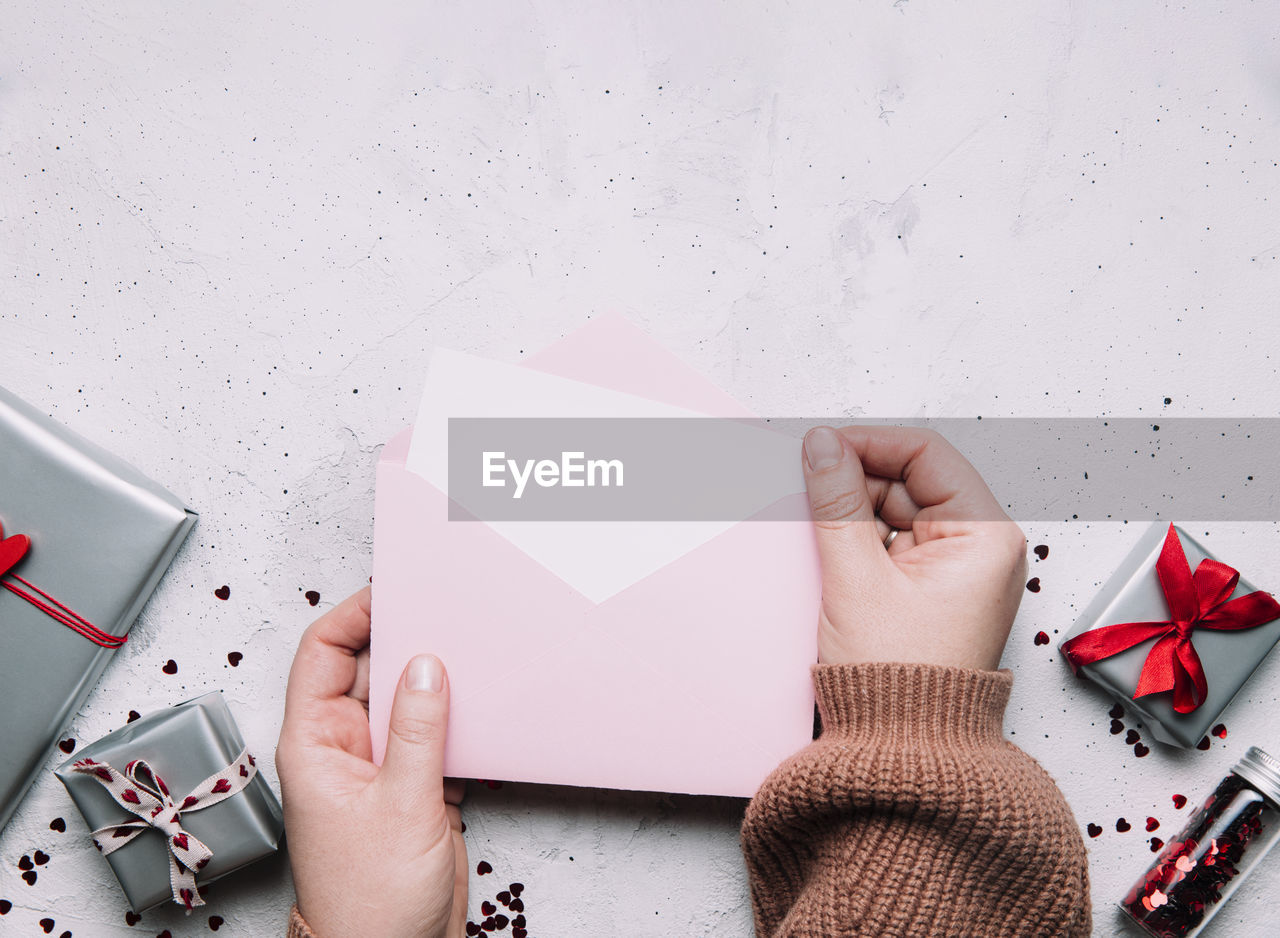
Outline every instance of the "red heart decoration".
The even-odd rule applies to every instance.
[[[231,788],[229,781],[225,779],[218,779],[212,789],[212,793],[222,793],[229,792]]]
[[[28,536],[20,534],[0,540],[0,576],[4,575],[23,558],[30,548],[30,540]],[[3,528],[0,526],[0,537],[3,537]]]
[[[199,799],[194,796],[187,796],[184,800],[180,808],[184,810],[199,803]]]
[[[239,770],[242,777],[248,777],[248,772],[247,768],[245,765],[241,765]]]
[[[188,849],[188,839],[186,833],[179,833],[181,834],[174,835],[172,839],[173,843],[179,848],[184,850]]]
[[[121,799],[132,804],[140,804],[140,799],[136,792],[131,789],[128,789],[121,793]]]

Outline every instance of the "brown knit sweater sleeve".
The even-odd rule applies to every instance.
[[[286,938],[316,938],[316,937],[298,911],[296,904],[291,909],[286,935]]]
[[[823,729],[820,738],[776,769],[748,806],[742,832],[758,938],[860,936],[946,936],[1087,938],[1092,926],[1084,845],[1072,813],[1052,779],[1034,760],[1002,737],[1002,720],[1012,683],[1012,673],[904,664],[837,665],[817,665],[813,672]]]

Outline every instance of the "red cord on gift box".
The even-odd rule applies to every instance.
[[[111,649],[119,648],[127,641],[127,637],[114,636],[103,631],[70,608],[12,571],[13,567],[25,556],[30,547],[30,539],[25,535],[15,535],[3,538],[3,527],[0,525],[0,578],[8,575],[8,579],[0,579],[1,586],[34,606],[56,621],[71,629],[98,646]],[[20,586],[9,580],[16,581]]]

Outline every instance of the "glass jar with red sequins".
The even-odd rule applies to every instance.
[[[1191,817],[1177,838],[1168,843],[1147,873],[1131,889],[1120,905],[1124,912],[1148,933],[1159,938],[1195,938],[1250,872],[1280,838],[1280,760],[1253,746]]]

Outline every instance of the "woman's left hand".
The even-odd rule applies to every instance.
[[[396,938],[454,938],[464,933],[468,868],[459,812],[462,784],[442,777],[443,754],[448,717],[449,685],[442,663],[433,656],[423,655],[411,660],[397,686],[384,765],[373,764],[368,716],[370,611],[371,595],[367,587],[320,618],[303,635],[290,673],[284,721],[275,758],[283,789],[286,828],[300,915],[320,938],[368,934]]]

